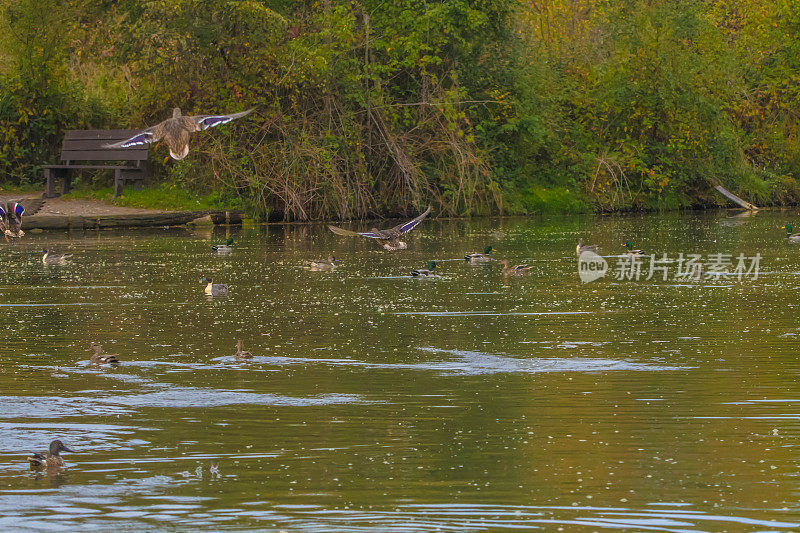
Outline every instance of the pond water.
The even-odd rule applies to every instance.
[[[781,226],[797,213],[764,211],[748,218],[713,212],[638,216],[426,221],[408,237],[409,250],[387,254],[367,239],[335,236],[322,225],[276,225],[237,229],[192,230],[184,228],[28,235],[3,247],[0,304],[4,334],[0,348],[0,528],[270,529],[315,531],[462,531],[538,529],[553,531],[788,531],[800,529],[800,364],[798,307],[800,245],[787,243]],[[639,280],[613,279],[622,242],[659,255],[722,254],[760,256],[758,279],[726,278],[707,269],[703,279],[674,279],[678,267],[647,280],[648,257]],[[610,267],[607,277],[584,285],[577,276],[576,238],[600,245]],[[75,451],[63,454],[69,468],[51,475],[29,471],[26,454],[43,449],[56,437]],[[502,276],[498,264],[469,265],[463,255],[493,244],[496,257],[535,265],[527,276]],[[118,367],[89,367],[89,342],[96,341],[123,361]],[[73,264],[46,268],[41,261],[42,248],[74,252]],[[302,261],[332,254],[341,260],[334,272],[304,270]],[[228,297],[207,297],[200,280],[206,274],[231,287]],[[441,275],[417,280],[406,274],[437,259]],[[239,241],[231,255],[213,255],[209,247],[230,235]],[[244,364],[232,359],[237,338],[256,356]]]

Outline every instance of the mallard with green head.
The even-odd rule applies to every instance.
[[[471,263],[479,263],[493,261],[490,255],[494,250],[491,245],[487,245],[484,249],[483,253],[476,252],[465,255],[465,260]]]
[[[785,229],[787,233],[785,238],[791,242],[800,242],[800,233],[792,233],[793,229],[792,223],[788,223],[785,225]]]
[[[304,261],[304,266],[311,270],[332,270],[335,266],[336,259],[333,255],[329,255],[327,259],[315,260],[308,260]]]
[[[634,249],[631,241],[627,241],[623,246],[626,247],[626,254],[629,255],[645,255],[644,251],[638,249]]]
[[[518,265],[511,266],[509,261],[505,259],[499,262],[502,267],[502,272],[504,276],[513,275],[519,275],[528,273],[533,267],[533,265],[518,264]]]
[[[211,247],[213,252],[222,253],[227,253],[233,251],[233,245],[236,244],[235,240],[232,238],[228,238],[224,244],[218,244]]]
[[[234,360],[241,361],[253,358],[251,352],[243,350],[243,345],[242,340],[237,340],[237,350],[234,356]]]
[[[583,242],[584,242],[582,238],[579,238],[577,244],[576,251],[576,255],[579,256],[584,252],[589,251],[589,252],[598,253],[599,251],[599,245],[584,245]]]
[[[37,453],[34,453],[28,458],[31,468],[35,468],[54,469],[64,467],[65,465],[64,461],[60,454],[63,451],[74,453],[71,449],[67,448],[60,440],[53,440],[50,444],[49,451]]]
[[[426,277],[435,276],[435,272],[438,267],[436,261],[428,261],[426,269],[416,269],[411,272],[411,276],[416,277]]]

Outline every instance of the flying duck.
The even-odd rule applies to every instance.
[[[25,235],[21,228],[23,215],[33,215],[41,209],[45,202],[43,197],[37,198],[24,198],[8,200],[4,202],[0,202],[0,229],[8,243],[8,237],[13,237],[17,238]]]
[[[348,236],[361,236],[374,239],[387,251],[394,251],[406,249],[407,247],[406,243],[400,240],[401,236],[415,228],[431,211],[431,206],[428,206],[425,212],[413,219],[409,221],[391,228],[381,230],[374,228],[367,232],[354,232],[330,225],[328,226],[331,231],[339,235]]]
[[[185,116],[181,114],[181,109],[176,106],[173,110],[173,116],[156,125],[140,131],[131,137],[120,142],[103,145],[103,148],[125,148],[157,142],[163,139],[169,148],[170,156],[177,161],[186,157],[189,151],[189,139],[191,133],[207,129],[211,127],[222,125],[247,115],[255,109],[254,107],[246,111],[224,115],[207,115]]]

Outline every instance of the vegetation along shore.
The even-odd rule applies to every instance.
[[[230,1],[88,2],[77,0],[14,0],[0,10],[0,179],[8,188],[42,188],[42,165],[58,163],[60,144],[67,129],[137,129],[163,121],[178,106],[188,115],[256,110],[213,132],[192,137],[192,151],[181,161],[170,160],[164,144],[150,148],[152,179],[142,205],[166,209],[191,197],[192,208],[241,209],[260,219],[306,220],[416,214],[432,203],[434,213],[453,216],[666,209],[715,205],[723,201],[712,187],[718,184],[756,205],[791,205],[800,201],[800,138],[797,133],[800,104],[800,3],[790,0],[703,2],[696,0],[563,1],[457,0],[426,1]],[[75,196],[103,197],[110,180],[109,173],[82,173]]]

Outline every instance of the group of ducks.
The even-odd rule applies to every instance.
[[[430,206],[424,213],[406,223],[384,230],[373,229],[363,233],[354,232],[333,226],[328,227],[335,233],[341,235],[355,235],[376,239],[385,250],[390,251],[406,249],[407,244],[399,240],[402,235],[414,229],[430,212]],[[60,452],[73,452],[59,440],[52,440],[48,451],[33,454],[27,459],[33,468],[59,469],[65,465]],[[90,359],[90,364],[120,364],[117,355],[103,353],[101,345],[93,341],[89,348],[94,352]],[[483,251],[466,254],[463,258],[471,264],[488,263],[495,260],[491,255],[495,248],[488,244]],[[504,275],[523,274],[531,269],[532,265],[521,264],[513,265],[506,259],[499,261]],[[214,296],[225,295],[228,291],[228,284],[215,284],[209,275],[202,280],[206,284],[205,293]],[[305,266],[313,270],[329,270],[335,267],[336,258],[332,255],[323,260],[306,261]],[[439,265],[434,261],[430,261],[425,269],[412,270],[411,275],[415,277],[435,276]],[[253,357],[252,353],[243,349],[243,343],[241,339],[236,342],[236,351],[233,356],[236,361],[246,361]],[[576,253],[577,257],[586,252],[599,253],[598,245],[585,244],[581,237],[577,242]],[[219,253],[230,253],[235,243],[234,239],[228,238],[225,243],[212,246],[213,251]],[[42,261],[47,264],[66,260],[64,254],[53,254],[46,250]],[[633,248],[631,241],[624,244],[626,256],[641,256],[646,254],[643,250]],[[792,233],[792,225],[786,223],[787,239],[794,242],[800,242],[800,233]]]
[[[334,226],[329,226],[330,230],[339,235],[350,236],[360,236],[373,239],[386,251],[406,250],[407,244],[399,239],[422,222],[431,211],[430,205],[423,213],[408,222],[383,230],[373,228],[367,232],[354,232]],[[26,207],[23,200],[0,203],[0,229],[8,240],[8,236],[19,237],[25,234],[21,230],[21,216],[30,210],[35,212],[42,206],[43,199]],[[33,468],[53,469],[64,467],[64,462],[60,452],[73,452],[59,440],[53,440],[50,444],[48,451],[33,454],[27,459]],[[101,345],[93,341],[89,348],[94,352],[90,359],[90,364],[120,364],[117,355],[103,353]],[[463,258],[471,264],[487,263],[495,260],[491,255],[494,250],[489,244],[483,251],[466,254]],[[499,261],[504,275],[523,274],[531,270],[534,266],[523,264],[512,265],[506,259]],[[226,295],[228,291],[228,284],[215,284],[210,276],[205,276],[202,281],[206,284],[205,293],[214,296]],[[333,270],[337,259],[331,254],[327,259],[306,261],[305,266],[312,270]],[[71,254],[58,254],[45,250],[42,260],[44,264],[63,264],[69,260]],[[435,261],[429,261],[427,268],[413,270],[410,274],[414,277],[434,276],[438,266]],[[581,237],[577,242],[576,254],[579,258],[582,253],[589,252],[596,253],[600,251],[598,245],[585,244]],[[253,357],[252,353],[244,350],[242,340],[237,340],[236,351],[233,356],[236,361],[245,361]],[[217,253],[230,253],[235,243],[234,239],[228,238],[225,243],[212,246],[212,250]],[[642,250],[634,248],[630,240],[623,245],[627,256],[640,256],[646,253]],[[787,240],[800,243],[800,233],[792,233],[792,224],[786,224]],[[160,130],[153,132],[152,137],[169,136],[169,132]],[[197,117],[183,117],[197,122]],[[228,119],[239,118],[235,115],[228,115]],[[185,155],[182,149],[177,155],[183,155],[179,159]],[[237,115],[242,116],[250,111]],[[178,109],[176,117],[180,117]],[[174,146],[170,145],[171,153]]]
[[[57,470],[65,466],[64,459],[59,455],[62,451],[74,453],[74,451],[65,446],[61,440],[54,440],[50,443],[49,450],[42,452],[33,453],[27,459],[33,469]],[[93,341],[90,345],[90,350],[94,352],[90,359],[90,364],[105,364],[118,365],[120,362],[117,355],[104,353],[100,344]],[[243,344],[242,340],[237,340],[236,351],[233,356],[236,361],[245,361],[253,357],[251,352],[243,350]]]
[[[162,141],[168,146],[170,155],[175,161],[187,157],[189,150],[189,140],[192,133],[227,123],[250,114],[254,109],[231,114],[184,116],[176,106],[171,117],[154,126],[139,131],[129,138],[116,143],[104,145],[107,149],[127,148]],[[386,251],[396,251],[406,249],[408,244],[400,240],[402,236],[412,230],[427,217],[431,210],[429,205],[424,212],[408,222],[383,230],[374,228],[367,232],[354,232],[334,226],[328,226],[333,233],[345,236],[360,236],[373,239]],[[44,197],[13,200],[0,203],[0,231],[8,243],[9,237],[22,237],[24,233],[21,228],[23,214],[34,214],[42,208]],[[32,454],[28,459],[32,467],[59,468],[65,466],[60,452],[73,452],[59,440],[53,440],[46,452]],[[101,346],[94,341],[89,348],[94,352],[90,359],[90,364],[120,364],[116,355],[104,354]],[[64,265],[70,260],[72,254],[60,254],[45,249],[41,262],[46,265]],[[205,293],[214,296],[225,295],[228,291],[228,284],[215,284],[209,275],[202,280],[206,284]],[[523,264],[511,265],[507,259],[500,262],[504,275],[527,273],[533,266]],[[492,246],[487,246],[482,253],[469,253],[464,259],[474,264],[492,261]],[[306,266],[313,270],[328,270],[334,267],[336,260],[332,255],[325,259],[306,262]],[[414,277],[434,276],[438,266],[435,261],[430,261],[425,269],[418,269],[411,272]],[[243,350],[242,340],[238,340],[234,359],[241,361],[252,358],[252,353]],[[233,239],[228,239],[225,244],[215,245],[213,251],[219,253],[229,253],[235,243]],[[585,245],[580,240],[578,246],[578,255],[584,249],[588,250],[597,248]]]
[[[598,245],[592,245],[584,244],[583,238],[579,238],[576,249],[576,254],[579,258],[582,253],[586,252],[599,253],[600,249]],[[646,254],[642,249],[634,249],[631,241],[628,241],[623,245],[626,249],[623,255],[632,256],[641,256]]]
[[[525,274],[533,268],[533,265],[522,264],[512,265],[506,258],[497,262],[501,267],[504,276]],[[471,264],[479,264],[486,263],[496,260],[490,256],[494,249],[491,245],[487,245],[482,253],[476,252],[465,255],[464,259]],[[439,269],[437,261],[429,261],[425,269],[415,269],[410,272],[412,277],[425,277],[436,276],[436,271]]]

